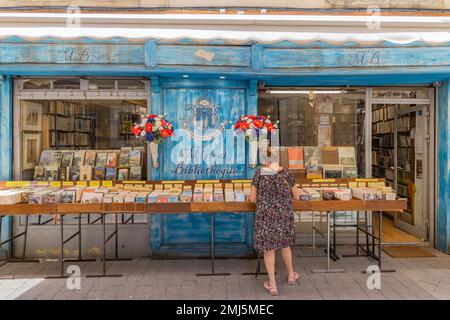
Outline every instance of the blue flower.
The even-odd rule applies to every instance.
[[[153,142],[156,136],[155,133],[151,132],[152,133],[146,133],[145,138],[145,140],[149,142]]]

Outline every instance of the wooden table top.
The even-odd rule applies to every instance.
[[[51,214],[83,214],[87,213],[104,214],[139,213],[143,214],[176,213],[201,213],[224,212],[236,213],[243,212],[254,212],[257,206],[251,202],[178,202],[176,203],[88,203],[54,204],[28,204],[0,205],[0,215],[28,215]],[[343,201],[339,200],[299,201],[294,201],[294,211],[397,211],[401,211],[407,207],[407,203],[406,199],[401,199],[397,200],[376,200],[372,201],[356,200]]]

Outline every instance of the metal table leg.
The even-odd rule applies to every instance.
[[[198,273],[195,275],[200,276],[226,276],[231,274],[229,273],[216,273],[215,270],[215,226],[214,228],[215,213],[213,212],[214,213],[210,213],[211,221],[211,273]]]
[[[105,218],[106,214],[102,214],[101,218],[103,235],[103,243],[102,264],[102,273],[100,274],[87,275],[88,278],[99,277],[120,277],[123,275],[119,274],[107,274],[106,271],[106,245],[109,240],[110,240],[112,235],[110,237],[106,238],[106,225]]]
[[[344,269],[331,269],[330,266],[330,253],[331,249],[330,236],[331,223],[330,221],[332,212],[327,212],[327,269],[319,269],[311,270],[312,273],[336,273],[345,272]]]

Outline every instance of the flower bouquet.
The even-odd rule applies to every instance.
[[[267,136],[273,132],[274,130],[278,128],[278,120],[275,124],[270,120],[270,116],[265,117],[261,115],[243,115],[234,125],[234,129],[237,134],[244,134],[247,142],[248,140],[250,149],[249,162],[252,167],[256,166],[257,160],[258,144],[258,140],[264,140],[267,147]]]
[[[158,144],[159,144],[165,141],[165,139],[173,135],[173,125],[168,121],[164,119],[164,116],[152,114],[150,114],[144,117],[143,117],[140,123],[135,123],[133,127],[131,128],[131,132],[137,137],[144,137],[145,141],[149,142],[151,155],[154,169],[159,167],[158,156]]]

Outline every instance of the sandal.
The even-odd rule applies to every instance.
[[[290,285],[294,285],[296,284],[298,279],[299,279],[299,277],[298,273],[294,272],[293,276],[289,276],[288,279],[288,284]]]
[[[263,285],[266,290],[273,296],[278,296],[278,292],[276,288],[274,288],[270,287],[269,281],[265,281]]]

